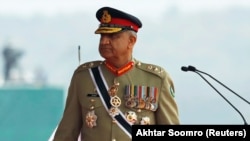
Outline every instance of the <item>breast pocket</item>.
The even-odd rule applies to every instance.
[[[80,103],[83,109],[88,110],[92,110],[100,107],[104,107],[104,106],[99,95],[96,93],[89,93],[85,94],[82,94],[80,97]]]

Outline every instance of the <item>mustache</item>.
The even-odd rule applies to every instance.
[[[111,49],[112,47],[108,45],[100,45],[99,48],[102,49]]]

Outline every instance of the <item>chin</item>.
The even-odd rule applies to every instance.
[[[101,56],[106,59],[113,57],[111,56],[114,56],[109,53],[103,53],[102,51]]]

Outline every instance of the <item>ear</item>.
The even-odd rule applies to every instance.
[[[136,42],[137,38],[134,36],[130,36],[129,39],[129,43],[128,47],[130,48],[134,48],[133,47]]]

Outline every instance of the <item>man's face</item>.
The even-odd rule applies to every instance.
[[[131,37],[127,31],[123,32],[107,34],[101,34],[99,46],[99,52],[101,56],[107,60],[112,59],[126,58],[130,53],[129,48],[130,41],[130,37]]]

